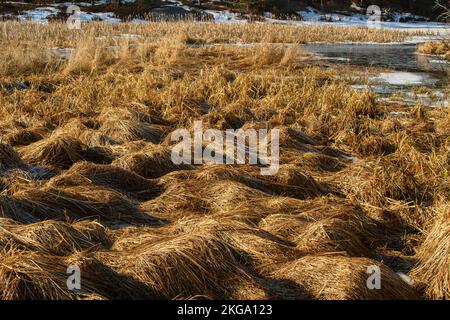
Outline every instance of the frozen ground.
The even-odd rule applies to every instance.
[[[390,16],[392,21],[381,21],[374,23],[369,23],[369,15],[360,13],[346,14],[332,13],[334,14],[324,14],[311,7],[307,7],[304,11],[299,11],[298,14],[303,17],[303,21],[300,23],[315,24],[327,24],[349,26],[367,26],[394,29],[402,29],[411,31],[426,30],[431,30],[441,32],[449,32],[449,25],[444,23],[424,21],[426,18],[412,15],[408,13],[394,13]],[[409,20],[420,20],[415,22],[405,22]]]
[[[390,68],[403,71],[420,72],[426,72],[430,71],[443,72],[450,67],[449,62],[440,56],[421,55],[416,53],[417,49],[414,43],[407,42],[387,45],[360,43],[355,44],[347,43],[337,43],[333,44],[321,43],[320,44],[314,43],[301,46],[303,49],[315,53],[315,59],[320,60],[329,60],[356,65],[367,66],[377,66]]]

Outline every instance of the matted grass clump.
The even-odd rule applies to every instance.
[[[88,255],[76,254],[66,257],[60,257],[34,252],[13,249],[0,254],[2,261],[0,268],[0,299],[5,300],[27,299],[32,300],[48,300],[57,299],[61,300],[82,299],[136,299],[140,297],[151,297],[151,291],[141,284],[123,275],[119,274],[102,263],[94,257]],[[83,277],[82,281],[83,285],[81,290],[67,290],[67,271],[70,266],[78,266]]]
[[[30,299],[38,300],[49,299],[71,299],[74,294],[65,287],[66,272],[67,268],[62,259],[57,257],[48,256],[35,252],[25,252],[13,250],[0,253],[2,262],[0,265],[0,299],[5,300]]]
[[[425,233],[423,243],[419,246],[417,254],[418,259],[418,263],[412,274],[414,277],[424,289],[427,298],[432,299],[450,299],[450,207],[446,204],[441,202],[434,209],[435,215],[428,229]]]
[[[12,220],[6,219],[0,219],[0,242],[4,250],[11,248],[17,248],[23,250],[36,251],[48,254],[61,255],[66,255],[88,249],[94,249],[97,247],[107,247],[111,245],[111,241],[106,233],[106,228],[99,223],[88,221],[83,221],[72,224],[60,221],[44,221],[26,225],[19,224]]]
[[[239,262],[236,250],[228,244],[220,239],[208,234],[190,234],[173,237],[169,236],[149,243],[145,242],[131,248],[126,249],[120,259],[116,259],[116,254],[112,253],[110,257],[106,256],[102,257],[103,261],[107,264],[145,284],[158,294],[157,298],[163,299],[184,298],[199,296],[214,298],[222,298],[232,294],[230,286],[224,284],[239,280],[239,278],[248,278],[244,268]]]
[[[41,140],[19,149],[19,151],[25,161],[31,164],[50,166],[61,169],[67,169],[73,164],[79,161],[88,160],[97,163],[110,163],[112,160],[112,155],[108,149],[102,148],[91,148],[84,144],[77,138],[67,135],[56,134],[45,139]]]
[[[400,277],[387,267],[374,260],[363,258],[346,257],[335,255],[310,255],[288,263],[273,273],[273,277],[280,279],[290,280],[295,282],[307,289],[315,299],[326,300],[361,299],[377,300],[382,299],[417,299],[418,297],[413,288],[403,281]],[[367,286],[368,275],[367,271],[370,266],[376,266],[380,268],[381,280],[381,289],[371,289]]]
[[[159,219],[143,213],[137,205],[118,192],[113,190],[97,186],[93,187],[85,186],[78,186],[74,187],[59,188],[51,187],[44,187],[40,189],[26,189],[16,192],[10,201],[13,203],[7,209],[5,213],[11,217],[20,221],[27,220],[27,216],[22,218],[20,212],[24,212],[36,218],[41,219],[75,220],[86,218],[99,218],[105,221],[114,222],[134,222],[144,224],[159,224]]]
[[[50,180],[49,184],[56,187],[83,186],[89,185],[106,187],[128,195],[129,197],[141,200],[149,200],[157,196],[161,191],[161,187],[153,181],[144,178],[131,171],[110,165],[95,164],[88,162],[78,162],[63,174],[56,177]]]
[[[171,149],[165,146],[157,145],[150,145],[144,149],[132,153],[126,154],[112,162],[112,165],[135,172],[137,174],[145,178],[157,178],[173,171],[188,169],[192,167],[191,165],[183,164],[178,165],[173,163],[171,159]]]

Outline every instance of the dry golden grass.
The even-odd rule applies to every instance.
[[[289,263],[274,272],[273,277],[292,280],[299,285],[309,289],[314,299],[328,300],[361,299],[377,300],[380,299],[417,299],[418,297],[412,288],[404,282],[394,273],[387,267],[373,260],[365,258],[347,258],[340,256],[327,255],[323,256],[317,255],[309,255]],[[383,290],[371,290],[366,286],[367,276],[366,270],[368,265],[379,265],[382,273],[382,282]]]
[[[72,47],[82,39],[88,37],[98,37],[106,42],[119,42],[121,34],[133,34],[140,35],[153,41],[175,36],[185,42],[201,44],[206,43],[252,43],[257,42],[280,43],[302,43],[320,41],[340,42],[345,41],[364,41],[383,42],[402,41],[406,36],[404,32],[391,30],[383,30],[335,26],[303,26],[276,24],[235,24],[193,23],[189,21],[168,22],[134,23],[123,23],[115,25],[100,23],[83,24],[83,31],[69,30],[64,23],[57,22],[46,25],[38,25],[29,23],[6,21],[1,24],[2,38],[7,42],[19,41],[26,43],[37,41],[43,45],[47,45],[51,47],[61,46]],[[106,40],[101,36],[116,36]]]
[[[446,41],[442,41],[438,42],[429,42],[422,44],[418,46],[418,51],[419,53],[436,55],[443,55],[448,60],[450,60],[450,42]]]
[[[419,248],[417,253],[418,259],[418,264],[412,273],[424,288],[426,297],[430,299],[449,299],[450,295],[450,208],[446,202],[440,201],[434,209],[434,217],[429,223],[428,230],[425,231],[425,240]]]
[[[0,299],[164,299],[186,298],[245,299],[380,299],[448,298],[448,276],[449,112],[443,108],[416,107],[407,117],[393,119],[373,93],[352,91],[348,81],[336,78],[356,70],[321,69],[308,61],[312,54],[297,49],[295,44],[314,41],[403,41],[405,33],[354,28],[274,25],[236,25],[193,24],[189,22],[109,25],[96,23],[85,25],[82,31],[69,31],[60,24],[37,25],[2,22],[0,26],[0,73],[2,84],[21,80],[27,87],[0,91]],[[247,165],[175,165],[171,160],[170,132],[181,127],[192,130],[194,120],[202,120],[204,128],[280,128],[280,170],[275,176],[260,176],[258,167]],[[82,290],[75,292],[66,290],[66,267],[75,264],[81,268]],[[382,268],[382,290],[367,290],[365,269],[374,264]],[[49,47],[73,47],[70,57],[62,59]],[[410,287],[395,272],[411,272],[416,284]],[[228,45],[224,42],[257,44],[249,46]],[[122,34],[136,34],[143,37],[126,37]]]

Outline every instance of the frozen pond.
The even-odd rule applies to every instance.
[[[317,54],[319,59],[327,59],[333,61],[338,61],[341,63],[347,63],[353,65],[378,66],[391,68],[396,70],[416,72],[421,71],[445,72],[450,68],[450,64],[442,58],[437,56],[429,56],[416,54],[416,44],[309,44],[301,47]]]
[[[368,77],[368,79],[353,77],[355,83],[352,88],[359,91],[365,91],[369,90],[377,94],[380,100],[388,104],[414,105],[419,104],[435,107],[449,107],[449,91],[450,63],[440,56],[431,56],[416,54],[416,44],[390,44],[386,45],[374,44],[310,44],[301,47],[316,54],[315,60],[328,61],[332,63],[362,66],[376,66],[391,69]]]

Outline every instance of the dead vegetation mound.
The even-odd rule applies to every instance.
[[[99,130],[103,133],[112,138],[119,143],[124,143],[134,141],[142,140],[150,142],[156,144],[162,142],[165,131],[164,128],[158,125],[147,124],[143,123],[135,122],[129,120],[113,119],[108,120],[103,123]]]
[[[419,247],[417,253],[418,263],[412,273],[413,278],[417,279],[421,287],[424,288],[425,294],[428,299],[450,299],[450,272],[449,268],[450,264],[450,207],[444,203],[440,203],[435,209],[435,216],[429,226],[425,233],[423,242]]]
[[[61,258],[45,255],[35,252],[29,252],[14,250],[0,253],[2,263],[0,265],[0,298],[3,300],[14,300],[25,299],[40,300],[61,299],[65,300],[74,298],[72,292],[68,290],[65,282],[67,278],[66,271],[67,267]]]
[[[296,245],[298,249],[310,254],[319,253],[339,253],[343,255],[358,257],[373,257],[374,248],[385,246],[388,238],[396,235],[395,230],[391,230],[381,224],[362,209],[354,205],[345,199],[328,196],[309,200],[299,201],[291,212],[287,213],[282,210],[277,210],[281,213],[272,213],[260,221],[259,227]]]
[[[112,165],[135,172],[137,174],[145,178],[158,178],[172,171],[192,169],[192,165],[183,164],[177,165],[172,162],[171,157],[171,150],[170,148],[158,145],[149,146],[143,150],[124,155],[112,162]]]
[[[227,165],[207,165],[193,172],[184,171],[170,175],[161,180],[169,182],[173,179],[194,179],[201,183],[214,183],[224,181],[231,181],[241,183],[249,187],[263,192],[269,194],[274,194],[284,196],[289,196],[301,199],[314,197],[322,195],[328,191],[327,187],[319,183],[313,178],[303,173],[295,166],[285,165],[280,166],[278,173],[274,176],[265,177],[260,175],[259,167],[245,166],[238,167]]]
[[[30,216],[45,220],[47,219],[66,220],[77,220],[85,218],[99,218],[103,221],[110,222],[122,222],[146,224],[158,224],[160,220],[144,213],[140,210],[139,206],[126,198],[121,194],[115,191],[97,186],[76,186],[63,188],[45,187],[38,189],[27,189],[16,192],[12,198],[8,199],[12,204],[6,206],[6,215],[12,217],[19,221],[28,222]],[[27,213],[22,217],[21,213]],[[18,208],[15,212],[14,208]]]
[[[78,251],[95,249],[99,247],[107,248],[111,246],[111,241],[106,233],[106,228],[97,222],[89,221],[82,221],[71,224],[60,221],[45,221],[24,225],[16,223],[14,220],[4,219],[0,219],[0,241],[1,245],[4,250],[16,248],[23,250],[33,251],[56,255],[68,255]]]
[[[171,232],[183,234],[204,233],[212,235],[221,239],[233,247],[237,249],[240,255],[240,261],[250,269],[258,274],[267,275],[270,271],[275,269],[281,264],[296,258],[300,257],[303,252],[297,249],[294,244],[282,238],[278,237],[259,228],[255,225],[240,217],[245,216],[246,212],[237,209],[233,215],[223,216],[195,217],[189,217],[178,220],[176,224],[171,227]]]
[[[151,180],[146,179],[131,171],[110,165],[95,164],[87,162],[78,162],[62,174],[49,181],[49,185],[57,187],[87,186],[87,185],[107,187],[127,195],[131,198],[143,201],[149,200],[157,196],[161,192],[161,188],[158,184]]]
[[[68,257],[59,257],[35,252],[16,250],[10,250],[0,253],[1,260],[0,271],[0,299],[5,300],[62,300],[85,299],[136,299],[144,297],[152,297],[151,291],[140,283],[124,275],[118,273],[106,266],[93,256],[80,254],[75,254]],[[77,265],[82,276],[82,285],[80,290],[68,290],[68,278],[67,269]]]
[[[390,199],[407,202],[422,203],[429,203],[431,196],[430,192],[415,175],[412,169],[400,159],[394,159],[378,158],[371,161],[361,161],[345,170],[340,172],[336,181],[350,196],[364,203],[368,203],[377,207],[382,207],[388,205]]]
[[[118,253],[102,255],[102,261],[113,268],[145,284],[155,292],[156,298],[163,299],[186,298],[201,296],[218,299],[233,296],[232,283],[239,282],[239,279],[250,279],[244,267],[240,263],[236,250],[221,239],[205,233],[196,234],[192,233],[173,237],[167,237],[148,243],[144,242],[132,248],[128,248],[126,255],[121,255],[120,259],[116,259]]]
[[[83,143],[89,147],[93,148],[113,146],[119,144],[116,140],[106,134],[99,131],[98,129],[100,125],[96,119],[81,119],[75,118],[70,120],[64,125],[57,129],[53,134],[59,134],[71,136],[76,137]]]
[[[168,127],[159,123],[163,122],[162,120],[158,120],[158,118],[130,108],[128,109],[114,109],[106,110],[99,119],[101,125],[98,131],[110,137],[119,143],[123,143],[142,140],[157,144],[162,142],[168,130]]]
[[[359,299],[367,300],[390,299],[418,299],[418,295],[415,293],[414,289],[404,282],[399,276],[386,266],[374,260],[363,258],[348,257],[336,255],[309,255],[288,263],[274,272],[272,276],[277,279],[291,280],[305,288],[312,295],[314,299],[326,300]],[[375,266],[379,268],[381,277],[381,289],[369,289],[367,284],[369,276],[374,271],[367,272],[371,266]]]
[[[47,166],[52,166],[57,168],[66,169],[70,168],[75,162],[86,160],[98,163],[110,163],[112,160],[112,155],[107,148],[90,148],[78,139],[67,135],[56,134],[44,139],[19,149],[20,154],[24,160],[31,164]]]

